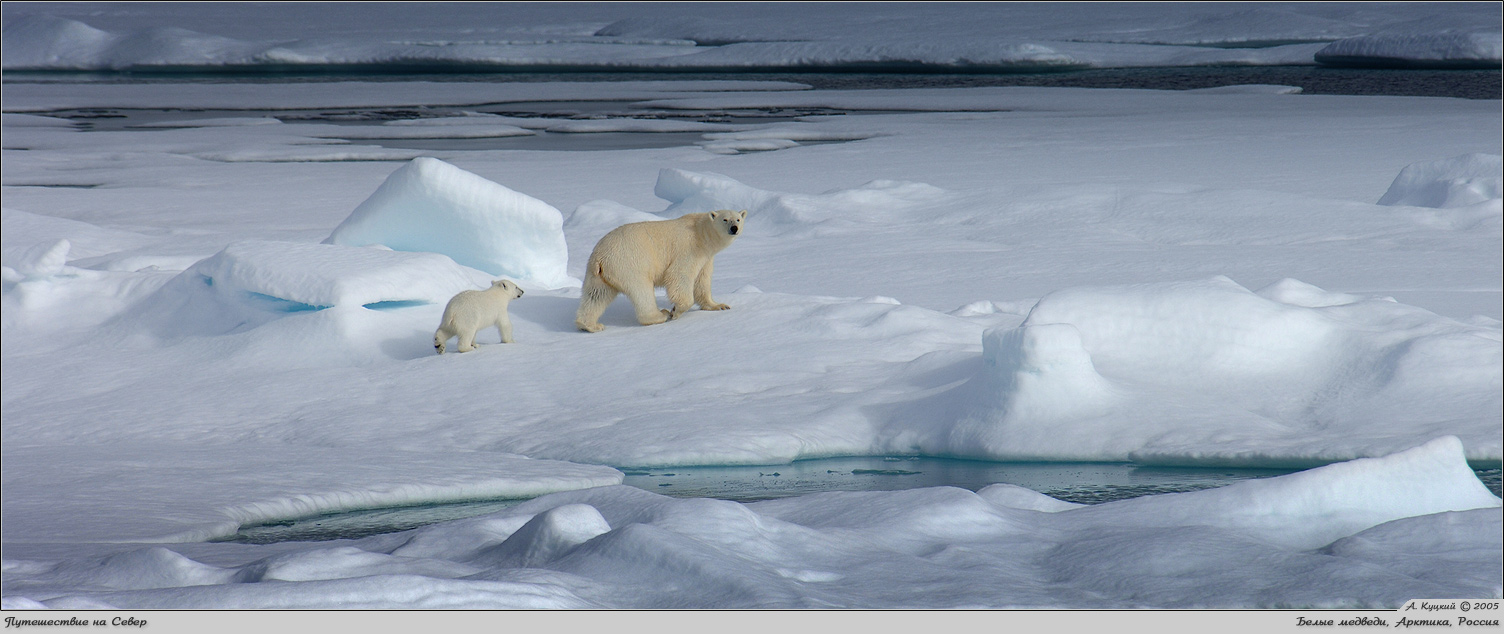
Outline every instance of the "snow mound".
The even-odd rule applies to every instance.
[[[173,27],[155,27],[123,35],[107,32],[77,21],[46,15],[32,15],[16,21],[4,30],[3,53],[6,68],[64,68],[84,70],[118,70],[127,68],[209,63],[213,65],[254,63],[259,45]]]
[[[37,244],[19,253],[10,265],[5,266],[5,281],[15,281],[44,279],[56,276],[63,273],[71,246],[67,239],[60,239],[53,242]]]
[[[1504,198],[1504,158],[1499,155],[1474,153],[1442,160],[1413,163],[1402,170],[1377,204],[1440,208],[1465,207]]]
[[[481,288],[489,282],[483,273],[462,267],[443,255],[324,244],[248,241],[234,243],[178,275],[143,302],[142,312],[160,333],[209,335],[244,331],[291,314],[313,312],[331,308],[376,310],[426,304],[443,304],[457,292]]]
[[[826,223],[885,223],[898,221],[912,216],[917,208],[933,205],[946,197],[945,190],[923,183],[877,179],[855,189],[835,190],[815,195],[776,192],[757,189],[723,175],[668,168],[660,171],[654,190],[656,196],[672,203],[662,214],[672,216],[723,209],[748,210],[748,223],[770,229],[816,225]]]
[[[7,576],[49,608],[109,605],[131,608],[216,606],[267,607],[510,607],[668,608],[1285,607],[1292,605],[1395,608],[1414,596],[1471,596],[1497,589],[1498,500],[1467,468],[1459,439],[1444,436],[1393,454],[1191,493],[1156,495],[1090,506],[1066,503],[1011,485],[995,484],[975,493],[951,486],[894,491],[830,492],[744,504],[712,499],[675,499],[627,486],[601,486],[550,493],[497,513],[339,543],[313,542],[236,547],[233,565],[211,565],[159,546],[53,562],[7,560]],[[441,453],[417,465],[432,471],[445,462]],[[366,462],[344,463],[376,474],[390,471]],[[479,454],[470,465],[504,472]],[[9,605],[35,607],[18,594]]]
[[[610,200],[593,200],[580,204],[564,223],[571,234],[588,234],[600,236],[621,225],[630,223],[663,220],[663,217],[635,209]]]
[[[1131,499],[1080,510],[1076,514],[1117,525],[1128,523],[1144,526],[1173,526],[1199,523],[1238,529],[1295,549],[1311,549],[1396,519],[1439,513],[1501,506],[1499,498],[1490,493],[1465,462],[1462,441],[1449,435],[1384,457],[1348,461],[1275,478],[1242,481],[1225,487],[1187,493]]]
[[[76,21],[44,15],[26,17],[10,24],[4,29],[0,44],[8,68],[53,67],[92,67],[100,53],[118,39],[115,35]]]
[[[1328,65],[1427,68],[1499,68],[1501,63],[1501,31],[1477,32],[1450,29],[1432,33],[1377,33],[1348,38],[1334,42],[1314,54],[1315,62]]]
[[[555,289],[579,283],[565,274],[568,256],[561,213],[550,205],[434,158],[419,157],[397,170],[324,240],[326,244],[358,246],[381,245],[400,251],[443,253],[460,264],[498,276],[507,276],[523,284]]]
[[[1012,459],[1121,459],[1165,463],[1256,464],[1274,454],[1317,462],[1394,452],[1419,430],[1462,436],[1472,459],[1498,460],[1497,422],[1501,414],[1501,349],[1499,328],[1462,323],[1386,299],[1327,292],[1296,280],[1283,280],[1255,294],[1224,277],[1192,282],[1064,289],[1043,297],[1018,328],[990,328],[984,335],[981,370],[965,385],[917,403],[918,411],[904,410],[898,418],[949,411],[956,424],[941,425],[917,445],[933,452]],[[1340,431],[1361,424],[1366,431],[1360,440]]]
[[[567,504],[536,515],[502,543],[481,553],[477,560],[494,565],[510,567],[536,567],[563,555],[576,546],[611,530],[609,523],[595,508],[585,504]]]

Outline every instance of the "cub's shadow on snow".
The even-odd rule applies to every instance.
[[[529,335],[539,331],[574,336],[589,336],[576,328],[575,319],[579,304],[578,298],[551,296],[536,297],[529,295],[510,303],[508,310],[513,324],[514,335],[518,343],[509,345],[526,345],[537,342],[536,338],[530,340]],[[436,356],[432,341],[433,330],[425,330],[386,339],[379,345],[382,353],[395,360],[408,361]],[[621,296],[607,308],[599,320],[608,330],[619,328],[640,328],[631,302]],[[499,332],[493,327],[488,327],[477,333],[476,342],[483,349],[500,343]],[[452,338],[447,345],[450,352],[459,344]],[[431,327],[437,328],[439,318],[436,313]]]

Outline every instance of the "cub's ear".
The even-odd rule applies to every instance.
[[[747,210],[741,210],[738,215],[738,219],[745,219],[745,218],[747,214]]]

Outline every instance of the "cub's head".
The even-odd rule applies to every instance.
[[[499,289],[507,294],[514,299],[520,297],[524,294],[523,290],[510,280],[502,279],[498,279],[493,282],[492,289]]]
[[[741,231],[743,222],[747,214],[746,210],[737,211],[727,210],[719,210],[710,213],[710,219],[717,230],[729,236],[737,236]]]

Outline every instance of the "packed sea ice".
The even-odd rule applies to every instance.
[[[625,608],[1394,607],[1416,597],[1500,597],[1500,504],[1468,467],[1501,461],[1500,204],[1497,102],[1437,98],[1313,96],[1273,86],[1186,92],[1028,88],[826,91],[785,83],[663,81],[611,83],[6,84],[3,179],[3,602],[9,608]],[[894,454],[975,458],[1313,468],[1211,490],[1080,506],[1014,486],[829,493],[750,503],[668,497],[622,485],[622,467],[780,463],[797,459]],[[595,335],[573,328],[585,256],[613,226],[723,207],[749,210],[746,233],[716,258],[715,296],[733,307],[641,328],[620,299]],[[718,124],[684,146],[578,152],[396,149],[367,144],[379,128],[475,129],[481,135],[543,130],[464,111],[510,102],[569,101],[584,96],[666,111],[829,108],[844,115]],[[501,512],[354,540],[256,545],[215,542],[243,526],[356,509],[508,497],[533,499]],[[517,343],[435,356],[431,339],[447,296],[510,276],[530,291],[509,306]],[[370,125],[346,138],[329,121],[266,123],[269,111],[410,106],[418,101],[451,109],[424,125]],[[197,125],[86,129],[48,114],[60,108],[129,108],[192,120],[174,107],[226,109]],[[224,53],[240,44],[157,30],[136,39]],[[714,34],[715,22],[617,23],[618,37],[648,38],[650,28]],[[1343,22],[1306,14],[1302,28],[1356,38]],[[607,118],[566,135],[654,128]],[[95,52],[131,50],[108,33]],[[38,34],[75,25],[28,21]]]

